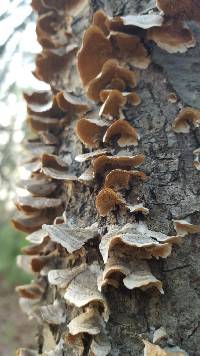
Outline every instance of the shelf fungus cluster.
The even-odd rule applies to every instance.
[[[31,244],[24,248],[17,261],[19,266],[33,275],[33,280],[30,284],[16,287],[22,310],[31,318],[35,318],[41,326],[42,338],[39,342],[39,351],[20,349],[16,352],[18,356],[40,355],[53,356],[69,355],[80,356],[105,356],[110,354],[112,342],[106,329],[110,314],[109,305],[106,295],[110,288],[119,288],[123,286],[130,290],[138,288],[144,291],[154,287],[160,294],[164,293],[162,282],[152,274],[148,261],[152,259],[166,258],[170,255],[174,244],[180,244],[185,235],[200,232],[200,227],[181,220],[174,220],[174,226],[177,234],[173,236],[149,229],[144,217],[150,213],[141,191],[148,177],[140,168],[145,159],[144,153],[131,153],[136,147],[140,138],[136,129],[125,119],[124,108],[130,105],[135,106],[139,105],[141,100],[136,92],[138,77],[134,68],[146,69],[151,61],[144,42],[152,39],[163,48],[170,51],[182,51],[195,44],[189,29],[185,29],[181,20],[175,23],[172,19],[167,7],[163,7],[162,1],[157,1],[158,10],[154,14],[108,18],[101,10],[95,13],[91,24],[84,33],[82,43],[80,47],[80,31],[85,25],[84,14],[88,13],[87,0],[66,1],[44,0],[32,0],[32,5],[39,15],[36,30],[39,42],[43,49],[36,59],[35,77],[50,84],[51,90],[23,94],[27,103],[29,124],[36,136],[24,143],[30,155],[23,166],[30,172],[29,178],[21,181],[19,185],[27,190],[27,195],[17,198],[16,205],[20,215],[13,218],[13,223],[16,228],[29,234],[25,239]],[[77,226],[72,219],[68,219],[66,210],[74,200],[73,193],[77,187],[85,188],[87,185],[95,198],[97,213],[97,221],[90,226]],[[185,110],[185,118],[179,115],[174,126],[177,130],[188,130],[187,120],[191,118],[195,126],[199,121],[198,113]],[[144,355],[169,355],[158,346],[145,341]],[[124,224],[117,224],[116,215],[124,214],[125,210],[131,221]],[[170,34],[174,25],[176,35],[172,38]],[[71,152],[70,148],[79,146],[78,152]],[[103,230],[101,221],[106,221]],[[72,145],[68,150],[66,142]]]

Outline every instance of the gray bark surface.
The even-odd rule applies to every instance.
[[[152,63],[148,70],[140,71],[137,92],[142,99],[142,103],[136,108],[129,108],[125,113],[126,119],[133,124],[140,134],[141,138],[138,146],[130,152],[135,153],[144,153],[146,157],[145,162],[140,168],[151,178],[143,186],[141,192],[146,206],[150,209],[150,213],[146,220],[149,228],[166,233],[173,234],[172,219],[187,219],[194,223],[199,223],[200,195],[199,172],[192,166],[193,156],[192,152],[199,146],[199,136],[198,129],[191,129],[189,134],[177,134],[172,131],[171,125],[181,107],[189,105],[199,108],[199,78],[200,34],[199,29],[195,29],[198,45],[184,54],[171,55],[152,46],[149,51],[153,54]],[[148,338],[154,329],[164,325],[171,340],[171,344],[177,345],[193,356],[199,356],[200,330],[199,318],[200,314],[200,283],[199,238],[196,234],[185,238],[182,246],[173,249],[172,255],[165,260],[151,261],[150,265],[155,276],[162,280],[165,293],[162,297],[157,290],[151,289],[145,292],[139,290],[129,291],[124,288],[118,289],[110,288],[106,293],[111,309],[111,316],[107,325],[112,341],[112,350],[111,355],[136,356],[142,355],[143,345],[141,338]],[[100,8],[110,15],[129,14],[142,10],[152,2],[135,1],[91,0],[92,12]],[[84,224],[87,215],[91,223],[97,220],[93,197],[86,187],[85,192],[76,209],[71,209],[70,215],[77,214],[84,211]],[[115,213],[110,222],[130,222],[129,214],[124,215]],[[169,103],[166,96],[172,92],[176,92],[179,99],[175,104]],[[131,196],[131,190],[127,194],[127,201]],[[106,220],[102,218],[102,227]]]

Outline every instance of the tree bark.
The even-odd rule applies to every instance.
[[[137,129],[140,139],[137,146],[133,148],[129,147],[131,155],[142,153],[146,156],[141,170],[149,177],[148,181],[139,186],[139,197],[149,209],[150,213],[145,219],[149,229],[162,232],[168,235],[174,235],[172,219],[186,219],[194,224],[198,224],[200,216],[199,210],[200,204],[200,197],[199,172],[193,166],[193,151],[198,148],[200,140],[198,128],[191,129],[187,134],[177,134],[172,129],[172,123],[182,107],[190,105],[200,110],[199,71],[200,45],[200,29],[193,23],[193,28],[197,41],[197,45],[183,54],[170,54],[160,49],[156,45],[148,44],[148,50],[151,55],[152,63],[146,70],[136,70],[138,78],[137,92],[143,101],[136,107],[124,107],[123,112],[126,120]],[[162,326],[166,329],[168,336],[167,344],[163,341],[164,346],[178,346],[192,356],[200,355],[199,349],[200,335],[199,321],[200,307],[200,266],[198,249],[199,245],[199,237],[195,235],[185,237],[182,245],[173,247],[172,254],[166,259],[152,259],[148,261],[154,276],[163,282],[164,295],[160,295],[157,289],[153,288],[143,291],[139,289],[129,290],[122,285],[117,289],[109,286],[104,292],[110,308],[110,318],[106,325],[111,344],[111,350],[109,355],[142,356],[144,347],[142,339],[151,340],[154,330]],[[95,198],[100,188],[98,182],[91,186],[74,183],[72,194],[66,204],[65,213],[68,220],[80,227],[90,226],[97,221],[102,233],[110,223],[123,225],[136,221],[132,214],[119,209],[109,214],[107,218],[100,217],[96,210],[95,203]],[[114,16],[140,13],[151,5],[153,1],[121,0],[91,0],[89,10],[91,15],[98,9],[103,9],[107,15]],[[79,165],[73,158],[85,150],[74,134],[74,124],[60,136],[60,143],[59,155],[66,157],[71,156],[73,171],[78,177],[84,170],[85,164]],[[50,328],[56,339],[64,331],[62,326],[57,328]],[[171,103],[167,98],[171,92],[176,93],[178,99],[176,103]],[[89,355],[89,339],[86,335],[84,355]],[[126,192],[126,200],[131,203],[132,193],[131,189]],[[46,294],[52,302],[52,287],[47,290]],[[43,348],[43,341],[40,337],[40,352]],[[63,355],[70,355],[69,351],[63,351]],[[70,322],[71,310],[66,319]],[[87,24],[83,21],[85,29]],[[139,219],[145,220],[140,215]]]

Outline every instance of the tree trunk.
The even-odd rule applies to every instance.
[[[112,347],[100,352],[90,345],[95,338],[92,332],[84,332],[72,337],[67,326],[73,318],[87,310],[86,303],[79,307],[62,296],[71,286],[71,282],[63,289],[48,282],[47,276],[50,270],[71,268],[85,262],[89,265],[97,263],[103,271],[104,265],[98,246],[100,240],[113,224],[121,228],[127,224],[146,224],[150,230],[163,233],[169,236],[174,236],[173,220],[185,220],[196,225],[199,220],[199,172],[193,165],[193,151],[198,148],[200,139],[198,127],[191,127],[188,133],[177,133],[172,130],[172,124],[181,108],[189,106],[200,110],[199,72],[200,40],[200,29],[193,23],[191,27],[197,42],[194,48],[190,48],[187,52],[171,54],[161,49],[152,42],[146,42],[145,29],[135,31],[135,27],[124,32],[140,35],[151,57],[151,64],[144,70],[135,68],[127,61],[125,66],[136,73],[138,78],[136,90],[141,99],[141,104],[137,106],[125,105],[122,110],[124,117],[137,131],[140,137],[138,145],[125,147],[130,156],[144,153],[145,159],[140,169],[150,178],[142,183],[137,180],[122,192],[127,203],[132,205],[137,191],[137,201],[149,209],[149,216],[131,212],[119,204],[104,217],[98,213],[95,204],[96,197],[103,186],[102,180],[98,179],[87,184],[80,181],[58,180],[50,174],[53,180],[59,183],[59,188],[49,196],[55,198],[64,197],[65,223],[72,229],[89,227],[97,229],[101,237],[94,237],[71,253],[54,232],[48,229],[49,238],[48,245],[53,238],[54,246],[49,254],[49,247],[40,251],[40,255],[51,256],[46,265],[39,269],[40,275],[36,278],[41,284],[42,295],[38,298],[30,299],[35,308],[27,311],[39,320],[38,352],[45,355],[130,355],[139,356],[143,354],[144,345],[142,339],[152,341],[154,331],[163,325],[168,336],[161,340],[160,347],[173,351],[182,349],[191,356],[200,356],[199,347],[200,335],[199,322],[200,298],[199,278],[200,266],[198,251],[199,243],[197,235],[184,236],[181,246],[174,245],[171,254],[166,258],[148,258],[148,263],[154,276],[162,282],[164,294],[160,294],[158,288],[141,288],[127,289],[123,283],[121,274],[114,273],[111,278],[119,283],[118,288],[108,285],[101,292],[110,308],[110,317],[101,331],[107,335]],[[49,130],[59,141],[55,153],[70,163],[70,173],[79,177],[89,165],[88,161],[81,163],[74,160],[76,156],[90,151],[80,141],[74,131],[76,120],[69,119],[81,117],[76,109],[72,108],[62,118],[61,131],[54,128]],[[83,31],[89,26],[86,19],[97,10],[102,8],[108,16],[122,16],[141,13],[154,6],[151,1],[128,0],[124,1],[110,0],[92,0],[83,17],[76,16],[72,28],[80,49]],[[54,77],[51,66],[45,63],[43,70],[37,76],[51,84],[55,95],[55,89],[73,91],[78,95],[85,94],[78,73],[74,68],[74,64],[63,71],[59,70]],[[45,317],[40,306],[51,305],[56,298],[61,304],[60,309],[64,308],[65,322],[44,322]],[[47,215],[42,209],[48,224],[53,224],[54,218],[61,215],[63,208],[51,208]],[[121,151],[117,144],[100,143],[98,149],[113,148],[113,155]],[[19,290],[22,307],[27,301],[25,295]],[[120,244],[115,248],[123,254],[124,245]],[[59,109],[55,109],[52,118],[60,115]],[[170,100],[172,92],[176,94],[177,100]],[[102,302],[98,312],[102,319]],[[31,110],[28,102],[29,115],[36,115]],[[100,109],[100,105],[90,101],[90,106],[95,105]],[[130,248],[128,256],[135,254]],[[90,301],[90,308],[94,308],[94,303]],[[69,75],[63,74],[66,70],[70,71]],[[154,351],[146,355],[157,355]],[[43,73],[51,73],[44,78]],[[48,12],[45,8],[40,13]]]

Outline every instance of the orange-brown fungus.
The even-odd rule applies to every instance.
[[[110,41],[112,45],[114,57],[118,59],[119,61],[128,62],[132,64],[132,65],[141,69],[146,69],[150,63],[150,60],[148,56],[148,52],[140,41],[140,38],[134,35],[116,32],[117,33],[111,33],[110,37]]]
[[[105,127],[99,126],[96,124],[84,118],[77,120],[76,129],[76,133],[79,138],[81,142],[87,146],[92,147],[97,147],[99,142],[102,138],[105,131]]]
[[[186,52],[188,48],[194,47],[196,43],[196,41],[192,34],[192,33],[188,28],[184,28],[181,24],[177,24],[175,21],[175,23],[167,25],[165,25],[161,27],[154,27],[148,30],[147,35],[147,39],[150,40],[154,41],[159,47],[165,50],[170,53],[174,53],[178,52],[182,53]]]
[[[174,17],[178,17],[186,19],[193,20],[199,23],[200,21],[200,4],[198,0],[185,0],[179,1],[181,0],[176,1],[172,0],[156,0],[156,4],[159,9],[163,11],[166,15]]]
[[[121,91],[123,91],[127,86],[133,89],[136,85],[136,78],[134,72],[127,69],[119,66],[117,60],[111,59],[107,61],[106,61],[103,66],[101,71],[98,75],[98,76],[91,80],[88,87],[87,94],[89,98],[95,101],[99,101],[100,99],[100,94],[101,90],[106,89],[117,89]]]
[[[125,204],[124,200],[110,188],[103,188],[98,194],[96,198],[96,206],[97,210],[101,216],[106,216],[112,208],[114,208],[116,205]]]
[[[97,10],[99,11],[96,11],[93,17],[93,25],[95,25],[101,29],[106,36],[109,34],[109,30],[107,21],[108,19],[104,12],[101,10]]]
[[[147,178],[145,174],[143,172],[139,171],[130,171],[119,169],[115,169],[111,171],[111,172],[107,174],[105,178],[104,185],[105,187],[114,189],[115,188],[126,188],[126,190],[129,186],[130,181],[133,179],[140,179],[144,182]]]
[[[107,173],[114,169],[117,169],[130,170],[135,167],[141,164],[144,160],[144,155],[142,154],[138,154],[140,155],[130,156],[115,156],[111,157],[107,156],[100,156],[93,160],[92,162],[95,176],[103,176]]]
[[[122,119],[118,119],[120,120],[115,121],[107,130],[104,136],[103,141],[107,143],[111,141],[115,138],[117,138],[117,142],[120,147],[122,147],[132,145],[137,145],[137,138],[138,138],[136,130],[126,121]]]
[[[174,131],[178,133],[188,133],[190,129],[190,126],[188,122],[189,121],[191,120],[194,126],[197,127],[200,125],[200,111],[199,109],[195,109],[190,107],[186,107],[181,110],[178,115],[174,121],[172,125]]]
[[[73,113],[78,114],[82,114],[88,111],[89,107],[87,102],[83,99],[72,94],[67,92],[59,92],[56,96],[57,103],[60,108],[63,112],[67,112],[69,115]]]
[[[99,114],[100,116],[104,116],[108,118],[108,119],[117,118],[121,116],[121,109],[126,103],[126,99],[123,95],[119,90],[102,90],[100,94],[100,100],[104,102],[102,106],[101,107]]]
[[[96,26],[92,25],[84,33],[82,46],[77,55],[77,63],[79,72],[82,82],[84,86],[88,84],[92,79],[96,77],[99,72],[100,72],[103,65],[108,59],[112,57],[112,49],[111,45],[109,41],[101,30]]]

